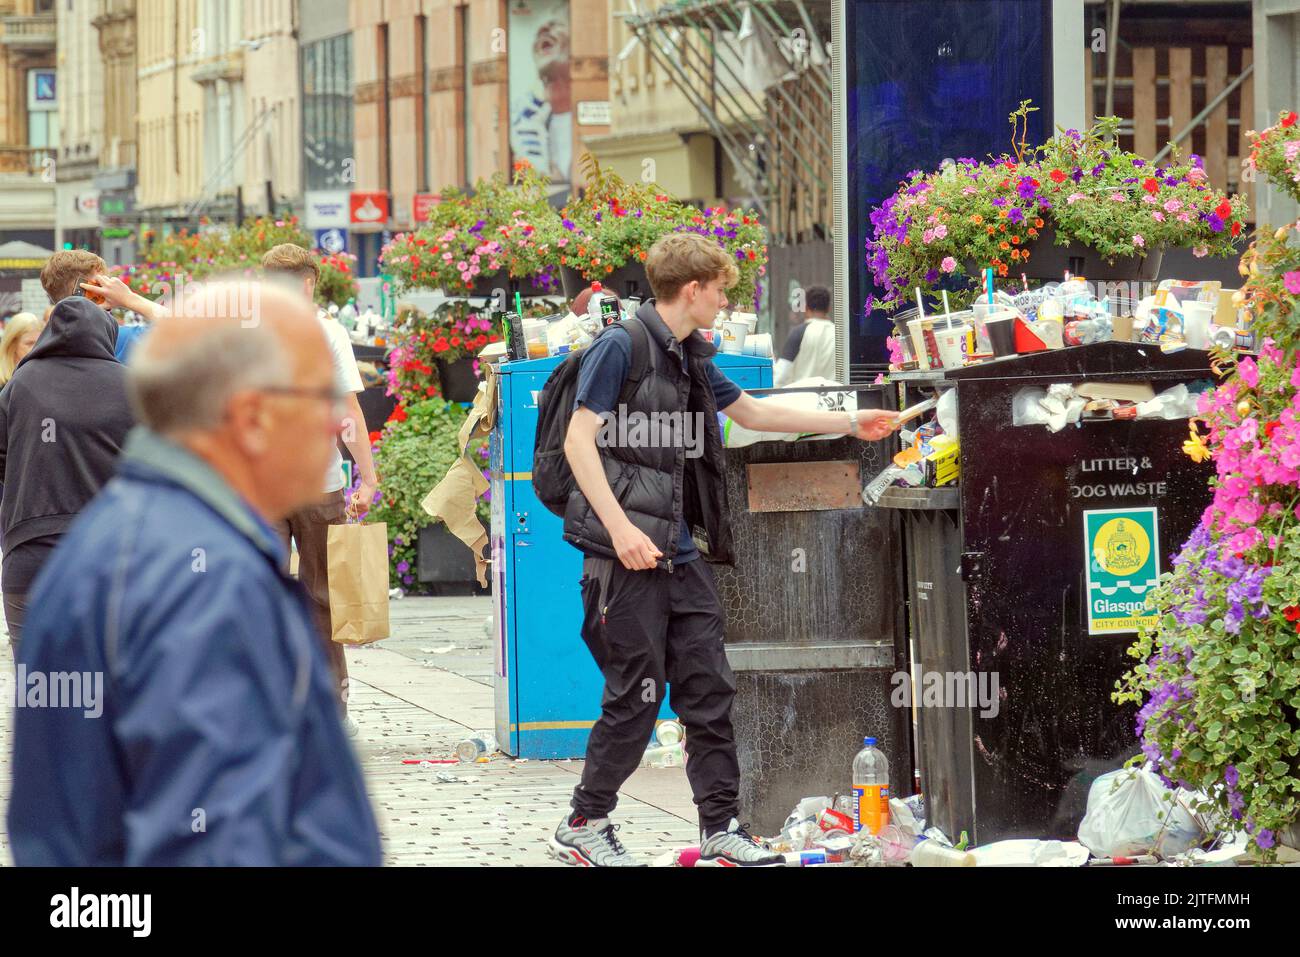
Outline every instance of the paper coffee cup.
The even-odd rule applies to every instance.
[[[757,333],[757,328],[758,318],[756,313],[742,312],[733,311],[730,317],[730,321],[746,322],[747,326],[747,333],[752,334]]]
[[[742,321],[729,320],[723,323],[722,336],[720,351],[729,354],[743,354],[744,344],[748,334],[748,324]]]
[[[1015,327],[1016,315],[1012,310],[989,315],[985,320],[985,326],[989,336],[991,346],[995,357],[1016,355],[1015,340]]]
[[[948,328],[935,330],[934,335],[942,364],[945,369],[960,369],[964,364],[964,354],[963,347],[967,331],[967,327],[963,324],[953,323]]]
[[[913,346],[913,351],[918,363],[919,368],[924,371],[931,368],[928,351],[926,347],[923,325],[931,320],[924,318],[918,318],[908,322],[908,330]]]

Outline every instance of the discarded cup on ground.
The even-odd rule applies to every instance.
[[[909,859],[912,867],[967,867],[976,866],[976,858],[967,852],[944,846],[934,839],[924,838],[918,842],[912,850]]]
[[[684,736],[684,729],[678,721],[668,720],[660,723],[656,729],[655,736],[660,745],[669,746],[681,742]]]
[[[456,747],[456,754],[459,760],[464,763],[472,763],[483,757],[487,757],[498,750],[498,745],[493,734],[489,732],[482,732],[458,743]]]

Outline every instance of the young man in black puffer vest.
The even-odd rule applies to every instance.
[[[701,824],[701,866],[760,866],[781,864],[781,858],[761,848],[738,822],[739,771],[730,713],[736,685],[723,648],[725,619],[710,563],[733,562],[723,469],[724,454],[716,412],[721,411],[745,428],[761,432],[846,433],[874,442],[897,427],[894,412],[805,412],[753,399],[722,375],[712,360],[715,350],[696,330],[712,328],[738,275],[731,257],[711,239],[691,232],[662,237],[647,254],[646,269],[655,298],[643,304],[635,315],[648,337],[649,368],[623,402],[621,394],[632,364],[634,328],[606,328],[582,358],[575,406],[565,439],[565,453],[578,487],[569,497],[563,537],[584,552],[582,635],[605,679],[601,716],[591,730],[582,780],[573,793],[572,812],[559,826],[550,844],[554,855],[568,863],[591,866],[637,866],[609,821],[621,785],[640,763],[670,682],[672,706],[686,728],[687,770]]]

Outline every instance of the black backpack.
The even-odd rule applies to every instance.
[[[532,474],[533,487],[537,498],[552,512],[563,518],[570,493],[578,487],[564,452],[564,445],[577,391],[580,365],[585,354],[584,350],[571,355],[551,372],[538,399],[538,416]],[[632,351],[628,374],[620,391],[619,404],[627,402],[652,366],[648,331],[640,320],[634,317],[603,328],[597,337],[617,325],[626,329],[631,337]]]

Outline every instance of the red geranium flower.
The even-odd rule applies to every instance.
[[[1281,127],[1288,128],[1295,124],[1297,120],[1297,114],[1295,111],[1291,111],[1281,120]]]
[[[447,340],[443,338],[440,338],[434,343],[433,348],[435,352],[440,353],[447,351],[449,347]]]
[[[1052,180],[1056,183],[1062,183],[1068,176],[1062,171],[1058,169],[1053,169],[1049,175]]]
[[[1281,424],[1277,421],[1270,421],[1264,425],[1264,431],[1267,438],[1272,439],[1274,433]]]
[[[1232,215],[1232,208],[1230,202],[1225,198],[1214,211],[1220,218],[1226,220]]]
[[[1159,190],[1159,184],[1157,180],[1153,178],[1147,178],[1143,183],[1143,189],[1148,192],[1154,195]]]
[[[1240,222],[1233,222],[1231,226],[1231,234],[1234,238],[1241,232],[1242,226]]]

